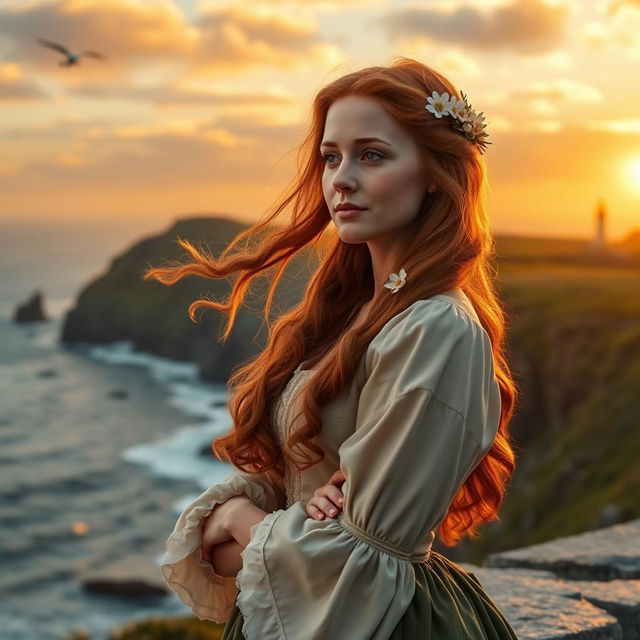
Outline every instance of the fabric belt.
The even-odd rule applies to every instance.
[[[428,560],[431,554],[431,545],[425,550],[420,553],[413,553],[400,548],[396,546],[380,540],[373,537],[353,523],[347,521],[341,512],[337,519],[346,530],[356,537],[360,538],[372,546],[399,559],[414,562],[424,562]]]

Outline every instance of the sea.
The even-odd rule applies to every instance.
[[[194,364],[174,361],[134,350],[130,342],[122,341],[104,345],[62,345],[59,338],[65,315],[84,286],[107,269],[112,258],[128,249],[138,239],[164,231],[161,225],[140,221],[41,222],[13,220],[0,223],[0,640],[59,640],[83,630],[91,640],[102,640],[135,620],[193,615],[173,592],[140,598],[90,588],[97,583],[110,584],[119,580],[141,580],[148,585],[164,585],[159,565],[165,542],[182,510],[210,485],[225,479],[233,467],[201,452],[231,427],[226,386],[200,381]],[[42,292],[46,322],[19,324],[13,321],[14,310],[36,291]]]

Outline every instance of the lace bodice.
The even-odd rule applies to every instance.
[[[296,400],[298,392],[315,371],[311,369],[307,370],[298,367],[284,388],[274,407],[274,426],[276,438],[282,447],[292,428],[292,423],[294,414],[293,409],[297,404]],[[286,509],[298,501],[303,499],[302,477],[295,467],[287,459],[285,474],[285,489],[287,498]]]

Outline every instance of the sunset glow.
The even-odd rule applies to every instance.
[[[244,221],[258,220],[290,183],[296,171],[295,150],[306,134],[313,97],[325,83],[360,67],[390,64],[395,56],[413,57],[444,73],[484,116],[491,144],[486,153],[490,187],[488,203],[493,229],[508,234],[591,237],[596,203],[602,198],[607,207],[609,238],[621,238],[639,226],[640,122],[635,78],[640,75],[640,3],[627,0],[584,1],[556,0],[469,0],[365,3],[357,0],[282,3],[178,0],[0,0],[0,145],[0,220],[47,219],[53,221],[139,219],[156,228],[190,212],[223,213]],[[64,55],[37,42],[38,38],[64,44],[71,52],[95,51],[105,59],[83,56],[78,65],[60,66]]]
[[[640,196],[640,155],[627,161],[625,168],[625,177],[628,186]]]

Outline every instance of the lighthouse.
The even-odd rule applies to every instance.
[[[606,211],[603,200],[599,200],[596,211],[596,221],[595,236],[592,245],[593,250],[600,252],[606,251],[605,228]]]

